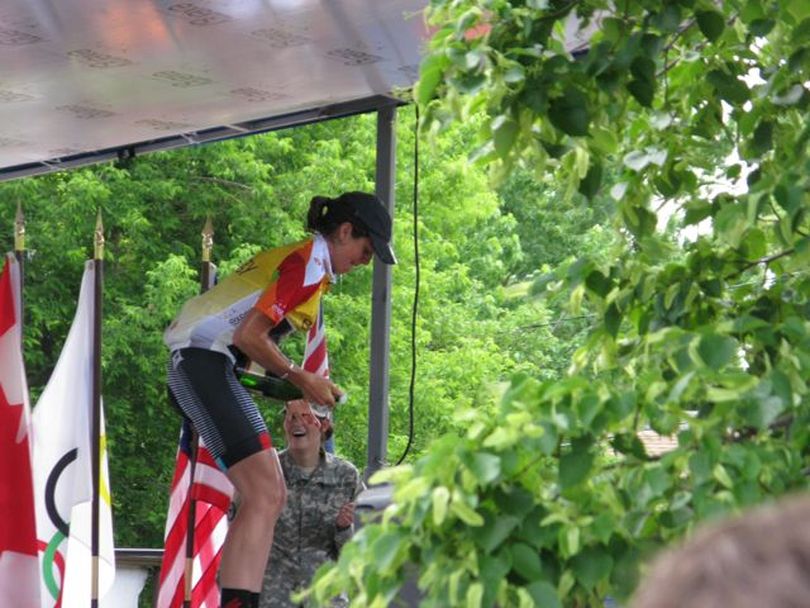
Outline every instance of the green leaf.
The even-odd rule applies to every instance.
[[[796,72],[802,70],[804,66],[810,63],[810,48],[805,46],[796,50],[790,57],[788,60],[788,70],[791,72]],[[810,25],[810,19],[807,22],[809,27]]]
[[[496,153],[502,158],[507,157],[513,146],[519,131],[519,126],[515,121],[502,115],[496,118],[493,122],[493,136]]]
[[[645,55],[639,55],[633,61],[630,68],[633,79],[628,83],[627,87],[630,92],[642,106],[650,107],[654,98],[655,84],[655,62]]]
[[[380,571],[385,571],[392,565],[402,545],[403,537],[396,533],[386,532],[374,541],[371,549],[375,560],[376,568]]]
[[[478,49],[474,49],[469,51],[464,54],[464,67],[468,70],[473,70],[481,66],[484,60],[484,56],[482,52]]]
[[[716,215],[715,220],[715,229],[721,241],[733,247],[738,247],[746,231],[750,224],[747,215],[746,210],[741,204],[724,204]]]
[[[644,80],[633,79],[626,85],[628,90],[638,103],[645,107],[651,107],[654,99],[655,88],[652,82]]]
[[[480,482],[483,484],[489,483],[498,477],[501,472],[501,459],[496,455],[484,452],[476,452],[473,457],[470,468]]]
[[[574,406],[580,422],[583,428],[592,430],[591,425],[594,419],[602,408],[602,402],[596,394],[588,394],[576,401]]]
[[[451,79],[452,84],[459,89],[459,91],[465,94],[472,95],[478,92],[486,84],[487,80],[486,74],[479,71],[473,72],[465,72],[455,78]]]
[[[638,55],[633,61],[630,66],[631,74],[637,79],[645,81],[652,82],[655,80],[655,65],[654,61],[645,55]]]
[[[714,478],[724,487],[728,489],[732,489],[734,487],[734,483],[728,473],[726,469],[722,464],[718,463],[713,469],[712,473]]]
[[[472,526],[479,526],[483,525],[484,521],[480,514],[463,502],[459,500],[453,500],[450,504],[450,511],[466,524]]]
[[[614,153],[618,146],[618,141],[616,135],[613,131],[603,127],[596,127],[591,131],[591,136],[593,144],[598,151],[606,155]]]
[[[667,398],[667,402],[676,402],[680,400],[683,393],[689,386],[695,373],[693,370],[681,376],[672,388]]]
[[[436,87],[442,79],[445,68],[449,65],[449,59],[444,55],[439,53],[426,56],[420,67],[420,75],[419,80],[416,86],[416,100],[421,105],[426,105],[433,97]]]
[[[536,581],[525,587],[538,608],[562,608],[562,605],[554,587],[549,583],[545,581]]]
[[[551,100],[548,113],[549,119],[554,126],[563,132],[572,136],[584,136],[588,134],[589,119],[586,96],[578,89],[570,87],[565,90],[564,94]]]
[[[470,585],[467,591],[466,600],[466,608],[481,608],[484,592],[483,585],[479,582],[475,582]]]
[[[745,23],[749,23],[754,20],[759,19],[763,17],[765,8],[762,2],[758,0],[748,0],[744,4],[740,13],[741,20]]]
[[[689,459],[689,467],[692,474],[694,476],[695,484],[699,484],[709,479],[712,473],[712,462],[711,455],[706,451],[702,450],[691,455]]]
[[[794,30],[791,39],[792,43],[798,46],[807,44],[810,40],[810,18],[805,18]]]
[[[578,450],[572,447],[571,451],[566,453],[561,456],[559,466],[559,481],[562,488],[566,489],[577,485],[586,479],[591,469],[593,462],[593,456],[589,451],[583,450]]]
[[[780,183],[773,190],[773,196],[777,203],[791,216],[803,205],[804,197],[804,189],[790,183]]]
[[[648,457],[643,443],[635,433],[616,433],[610,443],[616,451],[627,455],[631,455],[641,460],[647,460]]]
[[[768,378],[762,380],[752,393],[753,400],[747,405],[743,414],[747,421],[756,428],[764,430],[792,403],[792,395],[788,386],[789,382],[783,373],[774,371]],[[775,381],[778,386],[773,386]]]
[[[622,315],[615,303],[612,301],[605,311],[604,320],[606,332],[614,338],[617,336],[620,325],[621,325]]]
[[[688,202],[685,207],[686,209],[684,219],[684,223],[687,225],[693,225],[712,215],[713,209],[712,205],[701,199],[695,199]]]
[[[707,76],[708,82],[713,85],[719,96],[730,103],[736,105],[740,105],[749,100],[750,92],[747,86],[735,76],[719,70],[711,70]]]
[[[479,532],[475,537],[475,541],[486,553],[490,553],[494,551],[520,523],[520,519],[513,516],[496,513],[487,513],[484,524]]]
[[[773,144],[773,131],[774,123],[770,120],[766,119],[761,121],[757,126],[754,132],[751,142],[751,150],[755,155],[760,156],[770,150]]]
[[[498,493],[496,502],[498,511],[502,516],[505,513],[516,516],[520,520],[535,507],[535,498],[533,493],[519,486],[513,486]]]
[[[776,23],[773,19],[763,19],[765,18],[753,20],[749,25],[749,30],[754,37],[764,37],[768,35],[774,27]]]
[[[793,392],[789,377],[778,369],[773,369],[770,374],[770,379],[772,387],[772,394],[777,397],[782,401],[782,408],[787,409],[793,405]]]
[[[545,114],[549,107],[548,95],[543,81],[529,79],[519,97],[520,101],[534,112],[539,115]]]
[[[628,206],[623,207],[623,213],[626,225],[633,235],[640,238],[652,234],[655,229],[657,221],[657,216],[649,210],[643,207]]]
[[[652,492],[653,496],[657,497],[662,495],[671,487],[673,480],[668,471],[658,462],[649,466],[644,472],[644,478],[645,484],[649,487]]]
[[[725,21],[722,14],[713,10],[701,11],[696,12],[696,17],[699,28],[705,37],[712,43],[719,38],[725,27]]]
[[[504,74],[504,81],[508,83],[513,84],[521,82],[525,79],[525,68],[520,64],[514,64],[508,68]]]
[[[591,162],[587,174],[580,182],[578,191],[590,200],[596,195],[602,182],[603,169],[602,164],[597,161],[595,162]]]
[[[682,19],[681,9],[679,5],[674,3],[664,3],[662,9],[659,13],[652,15],[652,21],[655,26],[666,32],[675,32],[680,26]]]
[[[604,548],[596,546],[597,547],[586,547],[572,559],[572,566],[574,573],[579,581],[586,589],[590,590],[594,588],[598,582],[607,577],[613,565],[613,559]]]
[[[496,556],[486,555],[479,558],[479,567],[481,582],[483,583],[484,593],[482,600],[482,606],[492,606],[501,582],[508,574],[511,569],[511,563],[509,554],[505,551]]]
[[[528,544],[518,542],[511,546],[512,564],[512,569],[527,581],[533,581],[539,579],[543,574],[542,563],[540,559],[539,552]]]
[[[612,281],[599,270],[595,270],[590,272],[585,279],[585,284],[588,289],[599,296],[603,298],[609,293],[612,287]]]
[[[450,494],[448,488],[444,486],[439,486],[434,489],[432,493],[432,509],[434,525],[439,526],[442,524],[446,517]]]
[[[767,252],[767,237],[764,231],[759,228],[751,228],[746,233],[743,243],[745,254],[749,259],[757,259],[764,256]]]
[[[580,544],[581,534],[579,526],[575,524],[564,526],[559,532],[558,537],[558,541],[561,555],[566,558],[569,558],[578,553],[580,549]]]
[[[542,453],[547,455],[551,455],[557,447],[558,433],[556,426],[548,421],[544,421],[540,424],[544,431],[538,440],[539,447]]]
[[[700,337],[699,343],[697,348],[700,358],[704,364],[716,371],[728,364],[736,354],[738,346],[736,340],[728,336],[713,334],[707,334]]]
[[[802,0],[787,0],[784,4],[790,13],[796,21],[801,21],[810,18],[810,6]]]
[[[603,543],[607,543],[616,530],[616,522],[614,516],[608,511],[603,511],[598,515],[597,515],[590,527],[590,532],[595,539]]]

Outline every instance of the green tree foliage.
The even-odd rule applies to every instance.
[[[362,606],[389,606],[406,576],[415,572],[427,606],[601,606],[606,597],[627,598],[638,580],[641,564],[651,550],[687,533],[697,521],[726,514],[806,485],[810,463],[810,321],[810,196],[807,107],[810,64],[810,4],[800,0],[782,2],[666,0],[627,2],[544,0],[432,0],[430,14],[435,31],[415,93],[426,133],[439,133],[449,125],[485,114],[475,158],[488,162],[496,179],[505,183],[516,169],[546,176],[561,206],[578,192],[594,201],[594,213],[607,212],[615,246],[606,252],[584,247],[575,263],[561,265],[538,278],[533,291],[566,300],[569,315],[595,314],[587,340],[573,355],[565,377],[553,379],[517,374],[496,407],[462,413],[464,433],[443,437],[413,464],[382,472],[376,480],[395,483],[394,503],[346,547],[336,567],[322,569],[311,593],[320,602],[343,588]],[[677,448],[661,457],[648,455],[636,432],[646,428],[677,437]],[[565,46],[565,31],[580,33],[577,53]],[[597,207],[600,196],[610,196],[613,207]]]

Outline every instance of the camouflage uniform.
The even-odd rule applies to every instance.
[[[322,450],[318,467],[308,475],[293,463],[288,450],[278,453],[288,490],[287,503],[276,525],[271,555],[265,572],[259,608],[288,608],[296,606],[290,598],[290,592],[306,587],[317,569],[324,561],[335,560],[342,545],[350,539],[354,531],[354,526],[339,531],[335,522],[340,506],[352,501],[363,488],[358,471],[352,464]],[[333,599],[332,606],[342,607],[348,605],[347,597]]]

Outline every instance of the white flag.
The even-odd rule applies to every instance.
[[[0,455],[0,558],[0,606],[13,606],[21,608],[38,608],[40,604],[34,507],[34,501],[29,432],[30,421],[28,394],[20,341],[19,270],[14,256],[8,255],[0,278]]]
[[[40,544],[47,546],[41,554],[42,578],[41,595],[43,608],[52,608],[61,595],[61,608],[84,608],[89,606],[92,592],[91,567],[91,530],[92,478],[91,469],[93,385],[94,262],[86,263],[76,315],[55,368],[33,414],[35,492],[37,504],[37,531]],[[99,601],[112,586],[115,570],[113,538],[103,409],[100,423],[101,475],[99,549]]]

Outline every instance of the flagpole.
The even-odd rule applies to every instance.
[[[99,596],[99,540],[100,518],[100,458],[101,394],[101,362],[102,296],[103,276],[104,232],[101,213],[99,208],[94,236],[94,261],[93,358],[91,450],[91,467],[93,483],[92,500],[91,539],[91,608],[98,608]]]
[[[18,200],[15,221],[14,254],[18,264],[18,274],[19,318],[18,320],[21,343],[23,336],[23,325],[24,297],[23,293],[24,279],[24,263],[25,241],[25,220],[21,204]]]
[[[186,554],[184,578],[184,608],[192,608],[193,580],[194,539],[196,512],[196,502],[193,495],[193,490],[198,450],[199,438],[195,427],[191,425],[189,469],[190,474],[189,481],[189,493],[188,524],[186,530]],[[211,254],[213,246],[213,238],[214,232],[211,218],[209,214],[202,232],[200,286],[200,293],[206,292],[211,286],[213,281],[213,266],[211,262]]]

